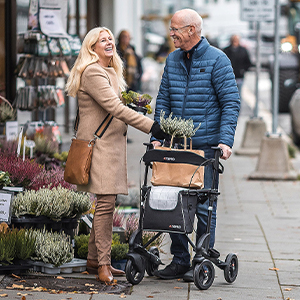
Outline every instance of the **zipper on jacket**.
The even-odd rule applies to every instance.
[[[185,88],[184,99],[183,103],[183,107],[181,117],[184,118],[185,107],[186,103],[186,99],[188,91],[188,88],[191,76],[191,68],[190,70],[190,74],[187,74],[187,84]],[[186,74],[187,72],[186,68],[185,66]],[[191,65],[192,67],[192,64]]]

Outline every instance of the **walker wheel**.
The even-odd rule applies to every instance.
[[[236,255],[232,253],[231,253],[229,254],[228,254],[225,261],[226,265],[225,269],[224,270],[224,276],[225,280],[229,283],[233,283],[235,281],[238,274],[238,259]]]
[[[131,284],[135,285],[139,284],[142,280],[144,276],[145,270],[145,263],[142,264],[142,270],[138,270],[133,262],[133,260],[128,258],[125,269],[126,277],[126,278]]]
[[[205,259],[200,263],[196,264],[194,268],[194,282],[197,288],[201,290],[207,290],[212,284],[214,280],[215,274],[215,270],[213,265],[210,260]]]
[[[146,263],[146,271],[149,276],[153,276],[155,271],[159,269],[158,268],[159,265],[150,261],[151,260],[147,260]],[[160,257],[158,248],[153,246],[154,247],[150,247],[149,252],[150,252],[159,258]]]

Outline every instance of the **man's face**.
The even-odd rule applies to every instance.
[[[174,15],[171,20],[170,29],[170,36],[173,40],[175,48],[180,48],[183,50],[187,51],[191,49],[192,47],[191,42],[191,38],[190,38],[188,33],[190,26],[189,24],[183,24],[179,18],[175,15]]]

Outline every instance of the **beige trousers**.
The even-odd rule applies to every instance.
[[[97,202],[94,215],[91,232],[89,240],[88,249],[88,259],[97,260],[99,265],[111,265],[111,248],[112,238],[113,218],[113,214],[115,207],[116,195],[97,195]]]

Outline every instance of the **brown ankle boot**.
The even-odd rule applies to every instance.
[[[98,274],[98,261],[96,260],[87,259],[87,263],[86,268],[89,274]]]
[[[110,266],[110,269],[113,276],[120,276],[125,274],[126,273],[122,270],[116,269],[114,267]]]
[[[110,265],[100,265],[98,268],[98,273],[99,279],[100,281],[105,283],[109,283],[113,281],[113,276],[110,270]]]
[[[86,269],[89,273],[90,274],[98,274],[98,260],[94,259],[88,259],[86,263]],[[115,276],[121,276],[125,274],[126,273],[122,270],[115,269],[113,266],[110,266],[110,270],[112,275]]]

